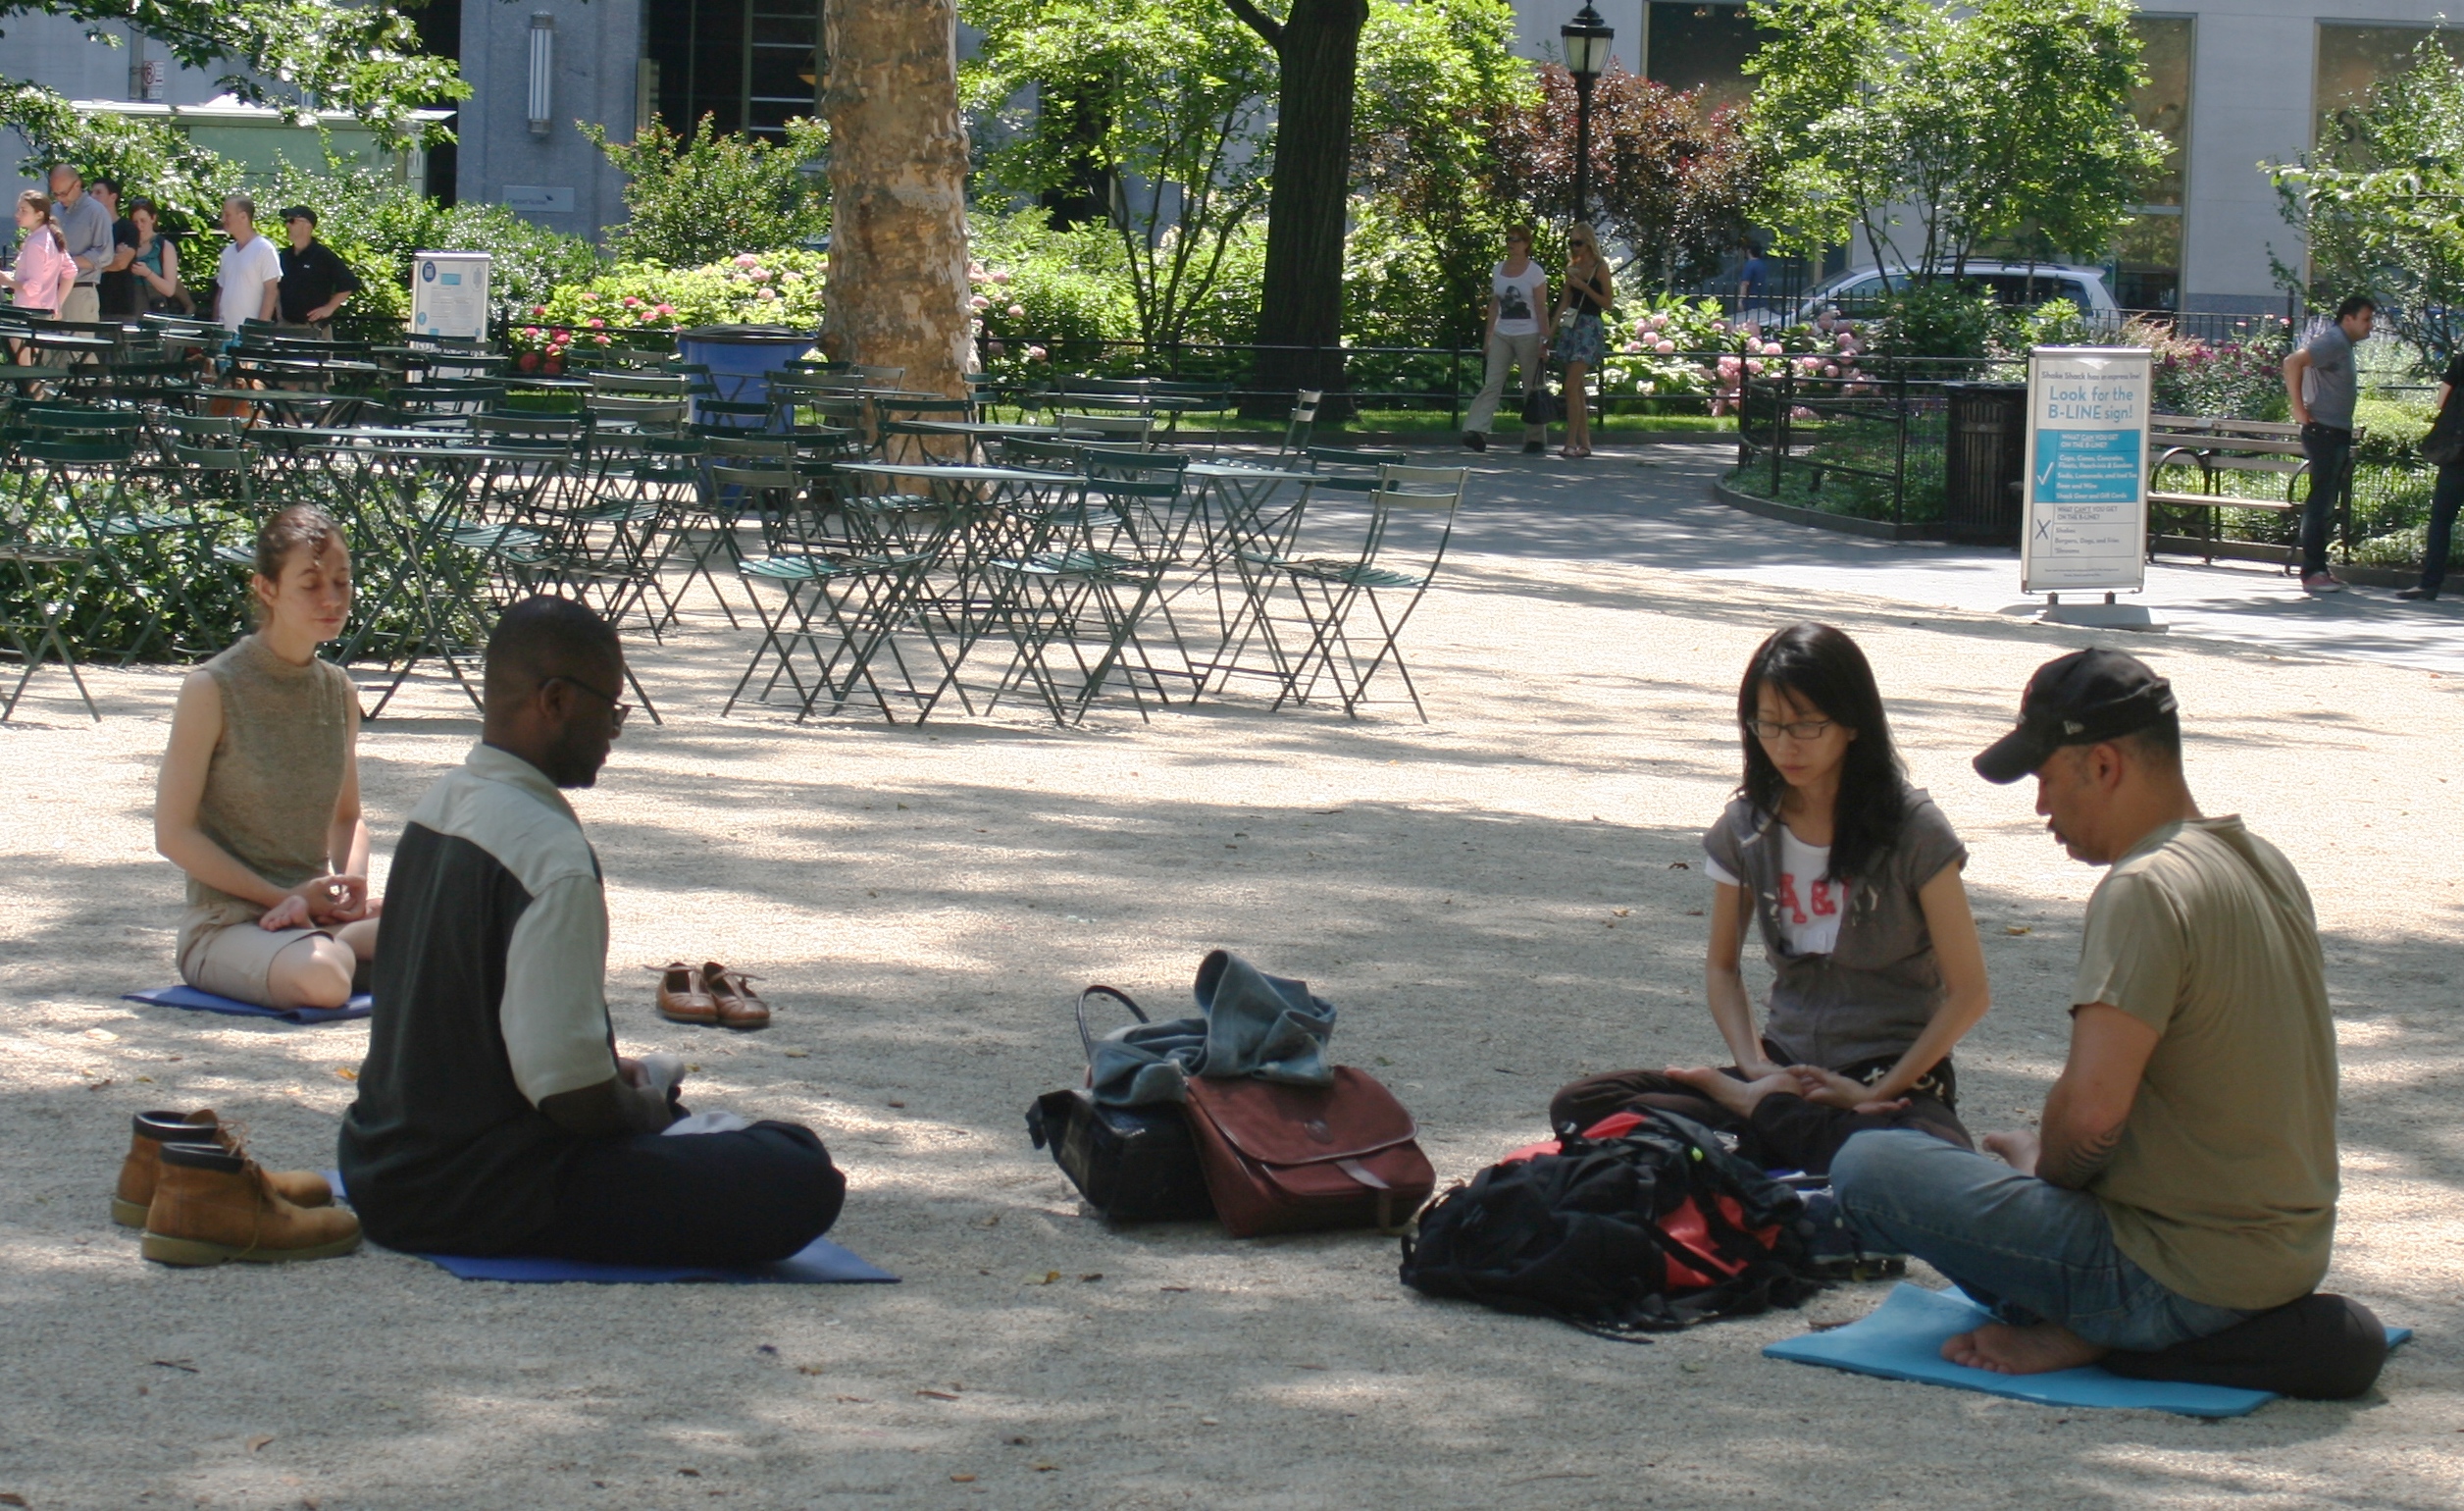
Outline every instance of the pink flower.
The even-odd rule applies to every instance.
[[[585,289],[579,292],[578,297],[581,302],[596,302],[600,297],[596,292]]]
[[[1012,303],[1007,308],[1005,312],[1007,318],[1015,320],[1025,318],[1027,312],[1022,304]]]
[[[1029,361],[1045,361],[1049,355],[1047,348],[1041,345],[1030,345],[1026,350],[1026,355]]]
[[[673,306],[666,303],[659,303],[655,308],[655,314],[664,317],[672,317],[675,313]]]
[[[749,269],[759,267],[759,259],[757,255],[748,252],[739,254],[733,259],[734,265],[740,268]]]
[[[1671,339],[1664,338],[1655,343],[1654,350],[1661,354],[1667,354],[1673,353],[1676,349],[1676,343]]]
[[[1621,347],[1622,351],[1628,354],[1636,354],[1643,353],[1648,349],[1642,340],[1629,340]]]
[[[542,334],[538,326],[528,326],[524,328],[523,334],[526,338],[536,339]]]
[[[644,309],[638,312],[637,318],[639,323],[647,324],[655,322],[659,318],[652,310]]]
[[[1826,364],[1822,369],[1822,375],[1826,378],[1838,378],[1842,372],[1838,364]]]
[[[544,304],[534,306],[533,313],[534,318],[544,318],[547,313],[547,308]]]
[[[623,308],[630,309],[640,308],[642,301],[637,297],[627,295],[622,301]]]
[[[596,344],[602,346],[606,346],[611,344],[610,338],[602,334],[594,337],[593,339]]]
[[[594,317],[586,322],[590,328],[596,329],[604,328],[606,322],[603,318]]]
[[[990,307],[992,301],[985,295],[978,294],[971,297],[968,302],[969,308],[979,312]]]
[[[997,285],[1006,286],[1012,281],[1012,274],[1005,270],[995,270],[990,276],[993,283]]]

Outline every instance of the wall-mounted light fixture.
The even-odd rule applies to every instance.
[[[546,136],[551,129],[551,83],[553,68],[554,16],[546,12],[533,12],[530,18],[528,115],[530,130],[534,135]]]

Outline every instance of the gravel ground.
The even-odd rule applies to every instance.
[[[379,1249],[320,1265],[178,1272],[144,1264],[103,1201],[136,1109],[215,1105],[278,1167],[328,1166],[364,1028],[295,1028],[139,1008],[116,994],[170,979],[179,878],[149,848],[151,786],[177,681],[164,671],[98,674],[108,720],[85,723],[51,673],[0,739],[0,1295],[11,1338],[0,1409],[0,1504],[48,1507],[1562,1506],[1703,1504],[2451,1507],[2464,1478],[2464,1224],[2456,948],[2464,887],[2439,836],[2464,831],[2457,681],[2427,671],[2182,640],[2136,644],[2181,689],[2198,795],[2284,846],[2317,896],[2344,1057],[2345,1201],[2332,1284],[2422,1331],[2363,1401],[2282,1404],[2219,1425],[2136,1412],[2068,1412],[1763,1360],[1762,1344],[1870,1310],[1879,1285],[1633,1348],[1405,1291],[1391,1238],[1329,1236],[1232,1242],[1206,1224],[1106,1231],[1022,1133],[1025,1105],[1080,1069],[1063,999],[1098,979],[1168,1008],[1213,946],[1308,980],[1343,1010],[1333,1046],[1403,1095],[1448,1180],[1539,1134],[1550,1089],[1581,1071],[1718,1055],[1700,992],[1700,834],[1735,778],[1729,699],[1746,651],[1776,623],[1819,616],[1857,634],[1877,665],[1912,768],[1967,838],[1996,1006],[1959,1057],[1975,1125],[2029,1120],[2061,1058],[2080,908],[2095,879],[2043,836],[2026,791],[1985,787],[1966,760],[2006,723],[2029,669],[2090,636],[1836,594],[1737,585],[1589,558],[1570,528],[1566,547],[1465,555],[1411,637],[1431,718],[1278,713],[1236,700],[1155,719],[1107,713],[1080,732],[983,722],[916,731],[711,716],[745,650],[711,624],[636,654],[670,722],[630,726],[599,788],[577,801],[610,879],[612,998],[623,1048],[684,1053],[701,1104],[811,1122],[851,1175],[838,1239],[905,1277],[898,1287],[539,1287],[471,1283]],[[361,758],[381,853],[421,790],[476,737],[465,707],[432,688],[364,736]],[[755,1037],[678,1029],[653,1016],[644,964],[715,956],[760,974],[779,1021]]]

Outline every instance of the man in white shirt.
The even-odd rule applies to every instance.
[[[1542,312],[1550,308],[1548,276],[1530,256],[1533,228],[1519,223],[1507,229],[1507,258],[1492,269],[1492,291],[1485,310],[1485,380],[1467,417],[1463,443],[1474,450],[1486,450],[1488,433],[1504,393],[1509,369],[1519,369],[1525,411],[1523,452],[1534,455],[1545,449],[1547,424],[1530,420],[1534,395],[1542,393],[1546,340]]]
[[[277,318],[281,273],[280,255],[271,241],[257,234],[254,225],[254,203],[248,196],[231,196],[223,203],[221,225],[233,243],[223,251],[219,263],[217,316],[223,326],[235,334],[247,320],[272,321]]]

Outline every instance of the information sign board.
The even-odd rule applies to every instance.
[[[2145,584],[2147,443],[2151,399],[2151,352],[2137,347],[2038,347],[2029,355],[2025,487],[2026,508],[2022,540],[2023,593],[2141,591]]]
[[[420,251],[413,254],[411,334],[415,337],[439,337],[484,340],[488,334],[490,256],[485,252]]]

